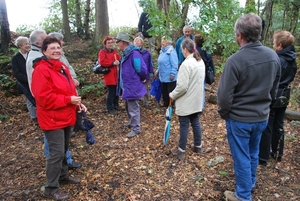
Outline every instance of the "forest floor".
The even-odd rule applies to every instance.
[[[92,130],[97,142],[93,145],[87,145],[83,130],[76,134],[75,138],[71,138],[70,149],[76,162],[82,163],[82,168],[68,171],[71,175],[81,178],[81,183],[77,185],[61,185],[61,190],[68,192],[71,200],[110,201],[116,200],[137,201],[186,201],[225,200],[223,194],[225,190],[235,191],[235,183],[232,160],[226,136],[225,122],[219,116],[217,112],[217,105],[206,101],[206,106],[200,119],[203,132],[202,136],[203,147],[210,152],[199,154],[192,152],[193,139],[191,129],[190,131],[185,159],[179,160],[170,153],[170,149],[176,148],[179,140],[179,126],[178,117],[174,114],[171,123],[171,135],[167,145],[163,146],[163,136],[165,121],[165,109],[160,107],[152,98],[150,110],[141,106],[141,134],[131,139],[125,137],[130,130],[122,126],[128,121],[125,111],[120,111],[117,116],[107,115],[105,108],[105,94],[100,97],[90,93],[82,102],[88,107],[87,117],[96,125]],[[8,120],[1,122],[0,127],[0,182],[0,200],[32,200],[45,200],[42,190],[46,180],[45,173],[45,159],[43,149],[43,138],[42,131],[31,123],[23,95],[7,97],[0,91],[0,112],[9,116]],[[253,201],[288,200],[300,200],[300,121],[285,121],[285,152],[281,163],[271,159],[266,166],[259,166],[257,173],[257,187],[253,193]],[[93,63],[84,56],[79,59],[70,61],[75,66],[82,66]],[[207,166],[208,161],[217,156],[223,156],[225,160],[214,166]],[[72,57],[72,51],[82,47],[73,45],[66,48],[67,58]],[[103,78],[99,75],[90,75],[89,79],[99,80]],[[294,85],[299,87],[300,75],[298,72]],[[208,89],[217,90],[218,79]],[[207,91],[206,97],[217,94]],[[124,104],[120,99],[120,105],[124,108]]]

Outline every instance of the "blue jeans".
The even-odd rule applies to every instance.
[[[256,174],[258,163],[259,146],[262,134],[266,127],[268,122],[267,120],[262,122],[248,123],[236,121],[230,118],[226,120],[227,137],[234,163],[234,169],[236,184],[236,191],[235,193],[236,197],[242,201],[252,201],[251,192],[252,188],[256,186]]]
[[[196,113],[186,116],[179,116],[180,128],[180,133],[179,148],[183,151],[187,150],[186,149],[186,145],[188,137],[189,129],[189,124],[190,122],[193,130],[194,140],[194,146],[199,148],[201,147],[202,133],[201,126],[200,122],[199,117],[201,113],[199,112],[200,113]]]
[[[44,135],[44,153],[47,160],[49,157],[49,147],[45,134]],[[72,156],[70,150],[68,149],[65,154],[66,155],[67,163],[70,164],[73,162]]]

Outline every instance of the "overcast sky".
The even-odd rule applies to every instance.
[[[11,31],[15,31],[17,27],[23,24],[38,26],[39,23],[43,21],[43,19],[47,17],[50,11],[46,8],[48,0],[6,0],[6,3],[10,28]],[[139,20],[139,16],[142,10],[138,5],[137,0],[108,0],[108,5],[110,25],[112,27],[128,26],[133,27],[137,26],[138,20]],[[241,5],[244,5],[246,0],[240,0]]]

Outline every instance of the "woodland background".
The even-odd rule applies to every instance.
[[[102,76],[93,74],[91,70],[93,62],[96,60],[103,36],[109,35],[116,36],[119,31],[126,31],[134,38],[138,32],[136,27],[119,27],[115,29],[110,28],[107,10],[107,0],[51,0],[49,6],[51,15],[39,26],[48,32],[61,31],[65,36],[66,43],[64,50],[68,59],[74,68],[81,84],[79,90],[85,104],[88,108],[88,117],[97,125],[92,131],[95,135],[97,142],[93,146],[86,145],[84,132],[79,133],[71,141],[71,150],[75,160],[84,164],[81,169],[69,173],[82,179],[81,185],[61,187],[72,196],[70,200],[207,200],[224,200],[223,195],[224,190],[234,190],[234,177],[231,157],[227,141],[224,122],[217,113],[215,101],[219,78],[226,60],[232,53],[239,50],[232,33],[235,20],[244,13],[253,12],[259,14],[265,21],[262,43],[272,48],[272,34],[279,29],[284,29],[294,33],[297,52],[299,52],[299,16],[300,0],[250,0],[241,8],[236,0],[139,0],[140,6],[149,12],[150,20],[153,25],[151,32],[156,37],[156,50],[152,55],[155,66],[160,44],[160,36],[169,35],[175,40],[182,35],[182,27],[189,23],[193,28],[193,33],[202,33],[206,39],[205,47],[212,52],[217,69],[216,82],[207,87],[206,95],[207,99],[206,106],[200,119],[203,131],[203,144],[207,152],[199,156],[191,151],[192,137],[189,138],[186,160],[179,161],[171,155],[169,150],[177,146],[179,131],[179,124],[176,115],[172,118],[172,131],[169,143],[164,147],[162,143],[162,135],[164,127],[164,111],[155,101],[151,99],[151,110],[142,107],[142,134],[130,140],[126,138],[127,129],[121,126],[127,122],[126,114],[121,112],[116,116],[108,116],[105,110],[105,102],[106,90],[102,81]],[[1,32],[0,65],[0,172],[0,200],[44,200],[41,189],[45,182],[45,161],[43,153],[42,131],[31,123],[25,103],[25,98],[16,91],[16,79],[12,76],[10,63],[11,57],[18,49],[12,44],[18,35],[29,36],[30,32],[38,27],[20,26],[15,33],[9,30],[9,20],[7,16],[5,0],[0,0],[0,24]],[[271,160],[266,167],[258,167],[258,185],[253,194],[253,200],[300,200],[300,161],[299,144],[300,120],[297,115],[285,120],[285,154],[281,163]],[[300,98],[300,75],[299,70],[292,85],[292,96],[288,109],[298,114]],[[224,156],[224,161],[214,166],[207,166],[208,161],[218,156]],[[190,19],[188,12],[193,12]]]

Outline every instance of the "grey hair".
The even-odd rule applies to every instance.
[[[172,44],[172,38],[171,38],[167,36],[163,36],[162,39],[163,40],[170,44]]]
[[[36,30],[32,32],[31,33],[29,39],[31,44],[36,44],[38,42],[42,43],[43,41],[42,37],[41,39],[41,34],[46,34],[46,31],[44,30]]]
[[[248,13],[250,14],[246,14],[238,18],[235,24],[234,31],[235,35],[243,34],[244,37],[247,42],[255,42],[261,39],[262,24],[262,20],[261,19],[258,15],[253,13]]]
[[[64,38],[63,34],[62,34],[58,32],[52,32],[47,35],[53,37],[54,37],[58,39],[59,40],[63,40]]]
[[[183,32],[186,30],[184,29],[188,29],[192,30],[191,26],[187,25],[186,24],[183,28]]]
[[[29,39],[28,38],[23,36],[19,36],[15,41],[15,45],[18,47],[20,47],[23,43],[28,42],[29,42]]]

